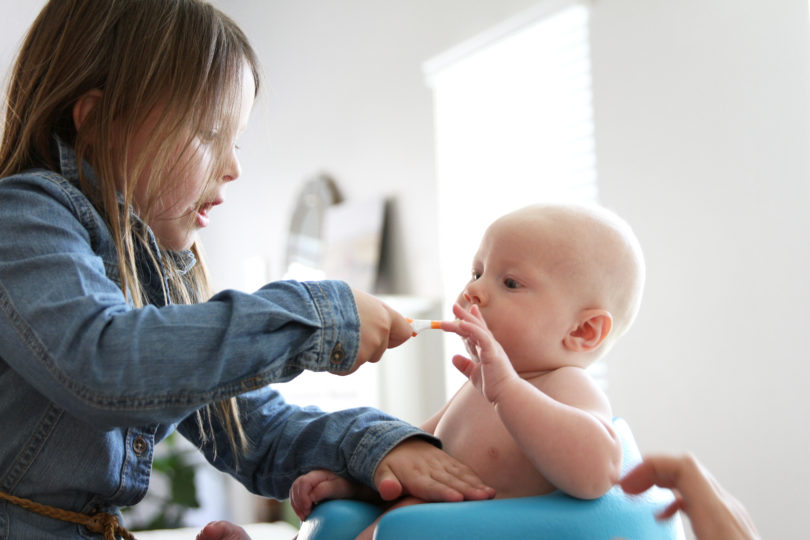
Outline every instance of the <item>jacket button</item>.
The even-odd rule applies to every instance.
[[[148,444],[144,437],[139,435],[132,441],[132,447],[134,451],[137,456],[142,456],[148,449]]]
[[[331,354],[330,360],[332,364],[338,364],[342,363],[345,359],[345,352],[343,348],[341,343],[338,342],[335,346]]]

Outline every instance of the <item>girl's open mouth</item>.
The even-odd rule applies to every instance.
[[[209,212],[213,207],[222,203],[223,201],[219,199],[215,201],[202,204],[198,209],[196,213],[196,222],[198,227],[203,228],[208,226],[210,222]]]

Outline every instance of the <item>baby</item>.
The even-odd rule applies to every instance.
[[[640,305],[645,273],[642,252],[630,227],[612,212],[596,206],[538,205],[517,210],[496,220],[485,233],[472,263],[472,275],[453,308],[456,321],[440,323],[442,329],[463,337],[469,356],[455,355],[452,363],[469,378],[452,399],[421,427],[441,439],[447,452],[472,468],[486,484],[495,488],[497,499],[547,494],[558,489],[577,498],[590,499],[602,496],[618,481],[621,469],[621,445],[612,427],[612,410],[606,396],[585,369],[603,356],[632,323]],[[315,504],[323,499],[359,496],[363,489],[328,471],[316,470],[296,479],[291,490],[291,504],[303,520]],[[396,502],[396,507],[421,501],[410,498]],[[373,524],[360,537],[372,538]]]

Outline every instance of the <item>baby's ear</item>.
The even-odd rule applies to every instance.
[[[608,311],[601,309],[590,309],[582,311],[579,315],[579,322],[569,332],[563,340],[563,344],[566,349],[576,352],[587,352],[592,351],[599,347],[609,334],[612,328],[612,316]]]

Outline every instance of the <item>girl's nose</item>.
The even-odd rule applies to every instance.
[[[234,147],[230,152],[225,161],[222,179],[225,182],[229,182],[237,179],[241,174],[241,164],[236,154],[236,150]]]

